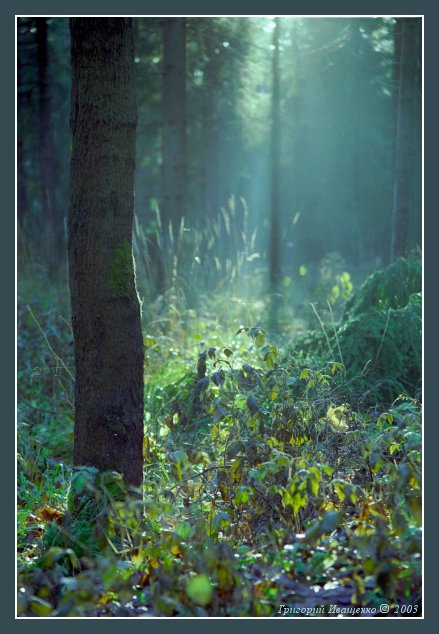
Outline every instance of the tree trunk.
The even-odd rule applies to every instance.
[[[273,36],[273,42],[274,52],[272,70],[272,78],[273,82],[272,89],[271,156],[272,179],[271,180],[271,223],[269,261],[269,273],[272,290],[275,290],[279,284],[281,275],[280,213],[280,93],[279,60],[279,35],[280,25],[279,18],[276,18]]]
[[[210,30],[206,29],[204,48],[204,53],[208,60],[205,69],[203,85],[203,101],[202,110],[203,132],[203,144],[202,187],[203,212],[213,218],[217,216],[221,207],[219,188],[219,154],[220,150],[219,135],[219,114],[218,110],[220,94],[219,67],[218,55],[214,55],[215,41]]]
[[[41,200],[44,220],[47,226],[49,259],[52,269],[58,264],[62,250],[62,225],[57,213],[55,190],[54,154],[55,150],[52,131],[50,104],[50,94],[48,80],[48,35],[47,18],[36,18],[36,32],[39,104],[39,158],[41,177]]]
[[[299,33],[299,27],[297,19],[292,22],[291,35],[291,52],[292,54],[290,62],[291,70],[291,82],[290,86],[291,98],[290,116],[292,121],[292,137],[290,143],[291,169],[290,173],[291,183],[289,190],[289,205],[290,216],[284,232],[284,242],[287,247],[291,249],[296,241],[296,228],[293,220],[302,208],[301,198],[302,194],[301,189],[302,176],[301,163],[303,156],[301,156],[301,149],[303,146],[301,135],[301,111],[300,102],[301,80],[301,66],[298,31]]]
[[[391,260],[407,254],[409,247],[409,234],[414,191],[415,123],[416,83],[418,59],[418,18],[401,18],[401,38],[400,47],[398,97],[395,148],[394,181],[393,214],[391,250]]]
[[[355,250],[357,253],[357,263],[363,271],[366,263],[366,252],[365,241],[367,233],[363,224],[365,215],[363,206],[362,183],[362,165],[363,145],[361,141],[360,133],[365,127],[363,120],[363,111],[362,106],[363,102],[361,97],[363,76],[362,75],[363,69],[358,63],[352,65],[351,104],[356,104],[353,116],[353,125],[351,157],[351,177],[353,192],[353,206],[354,222],[356,238]],[[362,38],[360,30],[360,25],[352,30],[352,46],[357,56],[362,50]]]
[[[31,90],[24,90],[24,65],[23,56],[20,52],[20,42],[18,39],[19,35],[17,33],[17,45],[18,49],[17,54],[17,218],[20,229],[24,228],[24,220],[28,211],[28,202],[26,175],[24,158],[26,149],[23,142],[23,130],[25,127],[23,119],[23,114],[28,106],[24,104],[25,96],[28,98]]]
[[[143,405],[143,347],[139,301],[136,289],[132,249],[135,155],[135,139],[137,119],[135,96],[133,25],[131,18],[70,18],[72,49],[72,105],[71,122],[73,139],[68,248],[72,319],[75,347],[75,411],[74,464],[97,467],[100,471],[114,470],[122,473],[127,483],[137,486],[142,483]]]
[[[186,166],[187,162],[186,151],[186,68],[185,37],[186,27],[184,18],[166,18],[163,22],[163,88],[162,99],[163,115],[162,148],[162,207],[161,212],[163,229],[166,234],[171,224],[174,230],[180,224],[181,218],[186,214]]]

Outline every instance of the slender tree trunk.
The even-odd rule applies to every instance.
[[[23,88],[24,78],[23,57],[19,53],[17,56],[17,217],[20,227],[23,228],[24,220],[28,210],[28,201],[26,177],[24,162],[24,158],[25,150],[23,140],[23,130],[24,126],[23,117],[23,113],[26,108],[24,101],[24,93]],[[29,94],[29,90],[25,95]]]
[[[271,224],[269,258],[269,274],[272,290],[276,289],[280,281],[281,273],[281,251],[280,228],[280,81],[279,58],[279,37],[280,25],[279,18],[276,18],[273,39],[274,52],[272,70],[272,106],[271,139],[271,184],[272,188],[271,193]]]
[[[391,249],[391,260],[407,254],[409,247],[409,234],[414,190],[415,124],[416,82],[418,59],[418,18],[401,18],[401,33],[397,114],[395,148],[394,184],[392,234]]]
[[[143,408],[143,347],[139,299],[136,291],[132,249],[135,155],[135,140],[137,117],[135,95],[133,27],[131,18],[70,18],[72,48],[72,107],[71,122],[73,139],[68,248],[72,318],[75,346],[75,411],[74,464],[95,466],[101,471],[114,470],[122,473],[129,484],[139,486],[142,480]]]
[[[186,134],[186,26],[184,18],[164,18],[163,23],[162,109],[162,159],[161,180],[160,235],[152,248],[156,254],[157,278],[157,290],[162,294],[168,289],[169,262],[173,260],[173,241],[179,228],[181,220],[186,214],[186,171],[187,157]]]
[[[214,217],[218,214],[221,206],[219,191],[219,154],[220,150],[219,135],[219,115],[218,110],[219,94],[218,57],[214,51],[214,42],[211,31],[207,30],[205,41],[205,53],[208,60],[206,66],[203,87],[203,108],[202,112],[203,122],[203,135],[204,145],[203,150],[204,158],[202,168],[203,180],[202,185],[203,207],[204,213],[208,213]]]
[[[401,52],[403,19],[396,19],[394,26],[393,39],[394,43],[393,62],[393,71],[392,75],[393,89],[393,123],[394,127],[393,130],[395,139],[396,141],[397,118],[398,112],[399,88],[401,65]]]
[[[356,248],[359,266],[363,270],[366,260],[366,250],[365,246],[366,232],[363,226],[363,213],[362,178],[362,161],[363,145],[360,139],[360,131],[364,129],[361,94],[362,82],[362,70],[358,64],[352,69],[352,87],[351,104],[355,104],[355,111],[353,123],[352,145],[352,172],[353,202],[353,210],[356,233]],[[355,52],[361,51],[362,43],[361,39],[360,26],[353,30],[352,44]]]
[[[300,85],[300,69],[297,20],[294,20],[292,27],[292,68],[293,72],[292,99],[292,104],[291,112],[293,120],[293,137],[292,144],[293,166],[292,180],[293,190],[293,209],[297,210],[299,207],[299,185],[300,181],[299,172],[299,149],[300,145],[299,141],[300,119],[299,97]]]
[[[301,85],[300,58],[298,35],[299,27],[296,19],[292,23],[291,38],[291,50],[292,54],[290,62],[292,76],[290,89],[291,91],[291,105],[290,114],[292,121],[292,137],[290,145],[291,151],[291,190],[290,207],[291,215],[285,228],[284,237],[285,245],[294,244],[295,240],[295,225],[293,221],[296,215],[301,209],[301,197],[302,193],[300,188],[301,180],[301,162],[304,158],[301,154],[301,119],[300,96]]]
[[[52,131],[50,93],[48,79],[48,33],[47,18],[36,18],[36,32],[39,100],[39,157],[41,176],[41,200],[44,220],[47,224],[48,236],[49,260],[53,269],[57,264],[62,250],[62,238],[61,223],[57,213],[55,190],[54,154],[55,150]]]
[[[163,114],[162,159],[162,207],[161,211],[163,228],[166,233],[170,224],[175,229],[186,212],[186,98],[186,27],[184,18],[165,18],[163,24],[163,89],[162,100]]]

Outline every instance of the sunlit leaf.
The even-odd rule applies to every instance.
[[[47,522],[57,521],[55,522],[61,525],[63,517],[63,513],[56,509],[52,508],[48,506],[44,506],[36,511],[38,518]]]
[[[203,575],[198,575],[188,580],[186,584],[186,592],[188,597],[195,603],[201,605],[207,605],[211,599],[213,592],[213,587],[207,575],[201,574]]]
[[[154,337],[150,335],[145,335],[144,340],[144,344],[145,348],[149,348],[155,345],[156,343],[156,341]]]
[[[240,487],[238,490],[237,494],[235,497],[235,501],[236,505],[240,506],[245,504],[248,501],[249,497],[248,491],[245,487]]]
[[[348,409],[346,405],[341,405],[335,408],[330,406],[327,411],[326,417],[331,426],[335,431],[340,432],[346,431],[350,428],[347,423],[347,419]]]
[[[48,602],[36,596],[32,596],[30,599],[30,608],[32,612],[36,615],[40,617],[44,617],[49,615],[53,611],[53,606]]]
[[[261,331],[260,331],[256,334],[255,339],[256,344],[258,347],[262,347],[264,345],[265,341],[265,336],[263,332]]]

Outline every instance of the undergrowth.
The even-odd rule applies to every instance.
[[[351,398],[355,398],[364,405],[380,402],[391,402],[402,393],[418,399],[421,395],[422,365],[422,285],[421,262],[419,257],[400,258],[385,269],[370,276],[348,301],[342,319],[335,324],[329,303],[329,318],[325,319],[315,310],[319,323],[319,330],[309,331],[295,340],[292,353],[311,365],[318,365],[324,360],[335,358],[343,364],[346,371],[347,386]]]
[[[284,604],[305,611],[320,606],[329,617],[334,604],[345,615],[360,615],[366,608],[379,616],[379,606],[387,602],[392,616],[396,605],[412,605],[412,617],[421,614],[421,408],[415,389],[417,378],[398,373],[400,355],[411,368],[419,367],[419,289],[386,304],[374,291],[375,305],[361,303],[359,295],[350,302],[340,323],[321,317],[321,333],[298,335],[303,322],[290,320],[295,329],[274,335],[261,326],[267,305],[263,298],[235,301],[233,293],[204,298],[197,307],[188,307],[175,289],[144,310],[145,371],[144,488],[127,496],[118,473],[97,474],[92,468],[72,469],[73,405],[73,351],[66,302],[44,301],[45,279],[32,285],[32,303],[25,285],[19,289],[18,438],[18,615],[28,616],[275,616]],[[392,381],[392,390],[384,391],[379,381]],[[373,366],[375,374],[362,372]]]

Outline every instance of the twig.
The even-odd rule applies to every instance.
[[[322,330],[326,339],[329,348],[332,354],[334,354],[332,347],[330,343],[329,339],[322,321],[313,303],[310,303],[311,306],[313,310],[319,321]]]
[[[390,317],[390,311],[391,309],[389,308],[387,316],[387,318],[384,330],[380,343],[375,359],[375,363],[377,363],[382,347],[383,343],[386,333]]]
[[[338,337],[333,315],[333,312],[329,301],[327,301],[328,306],[331,316],[332,324],[336,341],[338,349],[341,362],[343,366],[345,368],[344,364],[343,357],[342,355]]]
[[[205,474],[211,471],[225,468],[229,468],[232,466],[226,464],[222,465],[217,465],[205,468],[203,471],[192,474],[187,478],[182,480],[167,490],[171,491],[177,488],[182,488],[182,486],[189,481],[194,479],[198,477],[204,478],[204,474]]]
[[[65,364],[61,357],[55,352],[48,339],[44,331],[38,321],[29,305],[27,305],[27,309],[31,315],[34,321],[44,338],[49,349],[55,358],[61,365],[68,374],[73,382],[75,380],[73,375]]]
[[[50,410],[37,407],[34,406],[22,399],[18,401],[20,405],[23,405],[35,411],[47,414],[51,414],[53,415],[60,414],[60,410]]]

